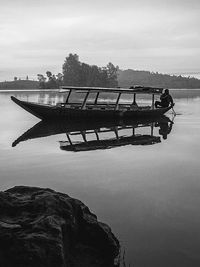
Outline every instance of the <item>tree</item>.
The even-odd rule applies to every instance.
[[[95,65],[89,65],[85,63],[81,63],[77,54],[69,54],[68,58],[67,56],[63,65],[63,80],[65,85],[78,86],[86,86],[113,87],[117,87],[118,83],[117,80],[117,76],[118,66],[115,67],[112,63],[110,63],[105,67],[101,68]]]
[[[46,74],[49,79],[52,77],[52,73],[49,71],[47,71]]]
[[[117,65],[116,67],[110,62],[109,62],[106,67],[106,69],[108,77],[108,87],[116,87],[118,86],[117,75],[119,68]]]
[[[62,85],[63,85],[63,74],[62,73],[58,73],[56,76],[56,80],[59,87]]]
[[[47,78],[43,75],[41,74],[37,74],[37,75],[39,82],[39,88],[44,89],[52,89],[59,88],[63,83],[63,75],[60,73],[59,73],[56,75],[53,74],[49,71],[46,72]],[[48,81],[45,80],[49,79],[48,80]]]
[[[45,88],[51,89],[58,88],[58,87],[55,75],[54,75],[49,71],[47,71],[46,74],[48,78],[48,80],[45,85]]]
[[[44,89],[45,89],[45,84],[46,78],[41,74],[37,74],[37,76],[39,83],[39,88]]]
[[[72,54],[70,53],[68,57],[67,56],[63,65],[63,76],[64,84],[67,85],[77,86],[81,85],[80,82],[80,73],[81,65],[79,61],[79,58],[77,54]]]

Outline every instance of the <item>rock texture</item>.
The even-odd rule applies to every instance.
[[[114,260],[119,253],[119,243],[107,225],[97,221],[96,215],[92,214],[87,206],[80,201],[72,198],[65,194],[59,193],[52,190],[34,187],[17,186],[4,192],[0,192],[0,267],[83,267],[97,266],[106,267],[114,266]]]

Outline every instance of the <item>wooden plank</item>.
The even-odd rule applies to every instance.
[[[90,92],[89,90],[86,95],[82,105],[81,108],[81,109],[85,109],[87,100]]]
[[[153,122],[151,125],[151,136],[153,136],[154,124]]]
[[[74,145],[73,144],[68,133],[66,133],[67,138],[70,144],[70,145]]]
[[[101,127],[98,131],[96,130],[85,130],[84,133],[88,135],[89,134],[94,134],[99,133],[97,134],[104,133],[109,133],[115,131],[113,130],[114,128],[112,127],[110,128],[106,128],[101,130]],[[117,130],[118,132],[122,130],[132,129],[139,128],[151,127],[151,124],[149,123],[147,124],[136,125],[134,126],[132,125],[124,127],[123,126],[119,127],[117,127]],[[81,131],[76,131],[78,132],[70,132],[70,135],[73,136],[82,135]]]
[[[152,109],[154,109],[154,94],[152,94]]]
[[[161,94],[163,90],[163,88],[146,87],[138,86],[132,87],[128,89],[129,88],[111,88],[93,87],[82,87],[66,86],[62,86],[60,92],[61,93],[65,93],[69,91],[70,90],[74,90],[79,92],[80,93],[87,93],[88,91],[92,92],[96,92],[115,93],[122,93],[131,94],[135,93],[142,94]]]
[[[94,105],[97,105],[97,103],[100,92],[97,92],[96,99],[95,97]]]
[[[72,90],[69,90],[69,92],[67,96],[67,98],[65,102],[67,105],[72,91]]]
[[[98,142],[100,139],[98,133],[98,132],[95,128],[94,132],[96,136]]]
[[[115,106],[115,110],[118,110],[119,105],[118,104],[121,96],[121,92],[120,92],[117,98],[117,100]]]
[[[136,105],[136,93],[134,93],[133,103],[131,104]]]

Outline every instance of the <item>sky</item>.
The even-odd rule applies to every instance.
[[[23,78],[27,76],[35,79],[38,73],[45,74],[47,70],[57,73],[62,71],[62,66],[66,57],[71,53],[78,53],[80,61],[91,65],[106,66],[109,61],[123,69],[129,69],[146,70],[163,73],[190,74],[200,74],[200,0],[194,0],[72,0],[0,0],[0,81],[13,80],[14,76]]]

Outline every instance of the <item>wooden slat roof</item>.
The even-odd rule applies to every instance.
[[[70,91],[68,90],[72,90],[82,92],[88,92],[88,91],[96,93],[98,92],[115,93],[134,94],[134,93],[141,94],[161,94],[163,90],[163,88],[146,87],[138,86],[132,87],[128,89],[124,88],[111,88],[93,87],[83,87],[65,86],[61,86],[61,88],[60,93],[64,93]]]

